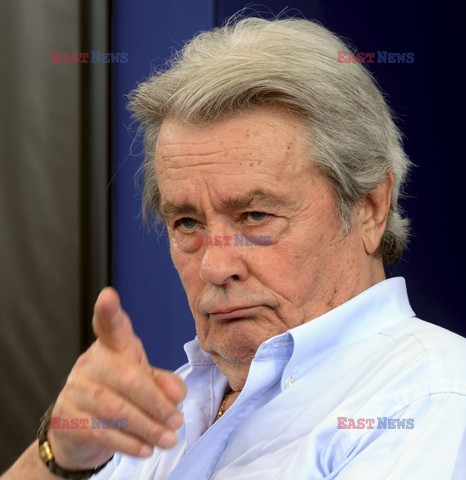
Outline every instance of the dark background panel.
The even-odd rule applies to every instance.
[[[70,52],[79,50],[79,5],[75,2],[5,0],[0,2],[0,42],[3,48],[0,66],[0,374],[1,381],[0,394],[0,475],[35,438],[40,417],[58,393],[80,350],[81,322],[80,281],[80,153],[79,121],[80,117],[80,73],[74,64],[51,64],[51,50]]]
[[[465,203],[462,189],[464,170],[463,162],[459,161],[461,149],[460,141],[454,127],[460,117],[458,106],[459,89],[454,85],[455,72],[447,67],[454,56],[455,26],[452,10],[445,8],[427,8],[420,2],[394,2],[372,5],[368,2],[346,2],[334,0],[325,2],[321,21],[324,25],[348,39],[362,52],[414,52],[414,64],[375,63],[368,65],[384,92],[395,114],[397,124],[405,136],[405,149],[414,164],[406,190],[406,198],[401,202],[412,221],[412,239],[403,260],[387,271],[390,276],[401,275],[407,279],[409,296],[416,314],[420,317],[466,336],[466,327],[462,306],[465,287],[463,279],[464,261],[461,252],[466,239],[465,231],[461,226]]]

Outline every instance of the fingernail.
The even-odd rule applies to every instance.
[[[167,422],[166,423],[167,427],[173,430],[180,428],[184,421],[184,419],[181,413],[177,412],[170,416]]]
[[[170,431],[165,431],[161,436],[159,442],[159,446],[162,448],[170,448],[176,445],[178,439],[176,435],[176,434]]]
[[[139,453],[139,456],[146,457],[151,456],[153,452],[153,448],[147,445],[144,445],[141,449]]]

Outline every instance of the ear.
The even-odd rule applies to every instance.
[[[385,230],[391,201],[391,192],[393,184],[393,175],[391,171],[386,174],[384,180],[367,195],[367,197],[363,200],[360,212],[360,233],[364,248],[368,255],[373,255],[376,251],[380,243],[382,237]]]

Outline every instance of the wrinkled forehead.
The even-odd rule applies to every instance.
[[[163,121],[159,133],[155,150],[157,176],[163,175],[168,168],[177,168],[188,167],[194,164],[211,164],[216,162],[220,165],[224,161],[235,161],[239,165],[243,162],[266,162],[272,164],[280,164],[280,168],[288,168],[297,162],[305,154],[309,157],[307,137],[308,130],[303,120],[287,112],[266,106],[262,106],[212,122],[190,125],[175,118],[168,118]]]
[[[286,209],[298,202],[297,196],[303,196],[319,174],[311,160],[312,151],[303,140],[306,128],[304,122],[286,113],[259,109],[208,124],[194,126],[175,120],[168,120],[162,125],[155,153],[160,198],[159,213],[164,219],[183,214],[201,213],[202,208],[211,208],[224,212],[247,208]]]

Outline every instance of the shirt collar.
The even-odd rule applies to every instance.
[[[287,332],[293,340],[293,351],[290,362],[296,365],[304,363],[313,364],[331,351],[377,334],[401,319],[416,316],[410,306],[404,278],[400,277],[388,279],[376,284],[332,310],[306,323]]]
[[[395,277],[383,281],[374,285],[343,304],[316,318],[285,333],[269,339],[261,344],[256,354],[256,358],[283,356],[291,357],[288,369],[294,365],[298,365],[314,363],[334,349],[353,343],[378,333],[391,324],[395,323],[401,319],[416,316],[410,306],[404,278],[400,277]],[[205,365],[214,363],[211,356],[202,350],[197,338],[185,344],[184,348],[190,365]]]

